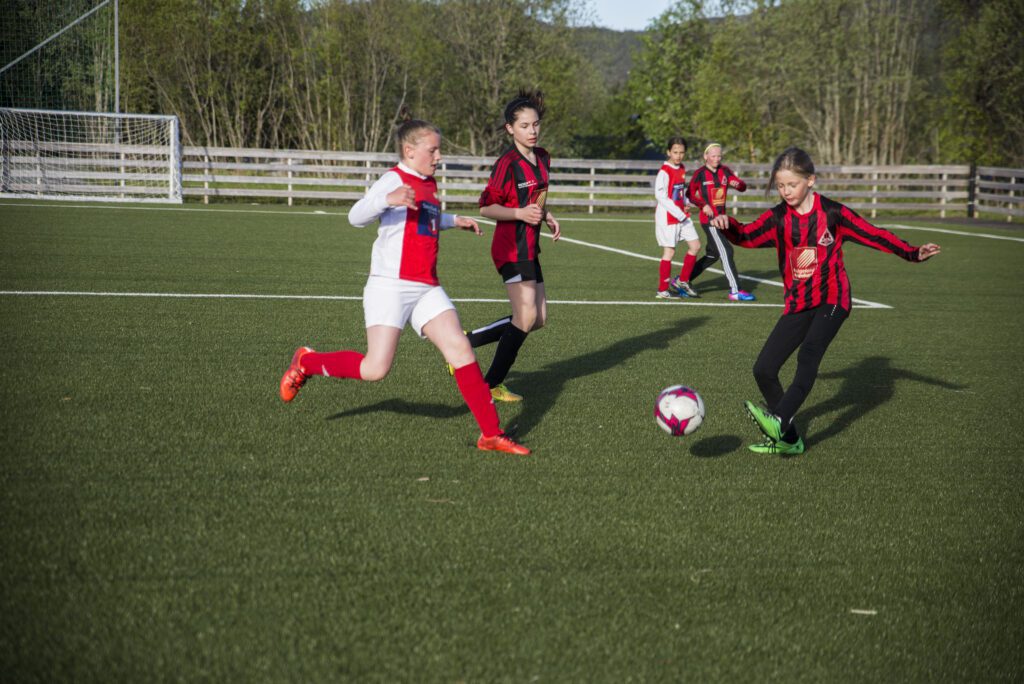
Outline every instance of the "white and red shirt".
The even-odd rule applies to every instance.
[[[387,277],[435,285],[439,284],[436,271],[439,231],[455,227],[455,215],[442,212],[436,195],[437,186],[434,178],[421,175],[400,162],[380,177],[368,190],[366,196],[353,206],[348,215],[349,222],[355,227],[364,227],[379,218],[378,236],[373,246],[370,275]],[[406,183],[414,189],[416,209],[388,205],[386,196]]]
[[[687,187],[685,165],[676,166],[667,162],[662,165],[657,174],[654,185],[655,195],[657,201],[656,214],[656,221],[658,225],[672,225],[684,222],[690,216],[686,210],[686,191]]]

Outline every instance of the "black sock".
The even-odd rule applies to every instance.
[[[512,316],[507,316],[466,334],[472,347],[475,348],[489,344],[499,340],[507,327],[511,326]]]
[[[781,436],[781,440],[789,444],[795,444],[800,438],[793,422],[790,420],[789,426],[785,433]]]
[[[488,386],[492,388],[502,383],[516,359],[519,350],[529,333],[520,330],[510,323],[506,326],[500,339],[490,367],[485,377]]]

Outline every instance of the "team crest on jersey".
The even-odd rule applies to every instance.
[[[794,278],[798,280],[805,280],[811,277],[814,273],[818,263],[816,247],[805,247],[796,248],[790,252],[790,267]]]
[[[417,234],[430,237],[437,237],[439,232],[441,216],[441,210],[439,204],[427,201],[420,201],[418,209]]]
[[[822,234],[819,239],[817,244],[823,247],[827,247],[833,244],[835,240],[834,239],[830,231],[826,230]]]

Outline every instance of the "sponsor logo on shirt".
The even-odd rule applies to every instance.
[[[439,204],[427,201],[420,201],[418,208],[417,233],[419,235],[436,238],[439,232],[441,216],[441,210]]]
[[[516,188],[520,189],[533,186],[537,184],[537,180],[528,180],[518,184]]]
[[[809,278],[814,274],[817,264],[817,248],[805,246],[795,248],[790,254],[790,267],[794,278],[798,280],[805,280]]]

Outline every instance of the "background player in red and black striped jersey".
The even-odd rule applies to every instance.
[[[703,157],[705,164],[695,171],[690,181],[687,195],[691,204],[700,208],[699,220],[707,236],[704,255],[694,266],[690,276],[690,284],[707,268],[721,259],[723,270],[730,288],[729,299],[735,301],[754,301],[755,296],[739,288],[737,271],[734,263],[732,245],[710,226],[714,216],[725,215],[728,189],[732,188],[740,192],[746,191],[746,183],[735,175],[729,167],[721,164],[722,148],[718,143],[711,143],[705,149]]]
[[[754,376],[766,402],[767,412],[749,401],[745,405],[766,438],[764,443],[749,446],[751,450],[760,453],[798,454],[804,452],[804,444],[793,423],[793,418],[813,387],[820,363],[830,343],[849,314],[852,299],[842,251],[843,244],[849,241],[894,254],[910,262],[924,261],[940,252],[939,245],[929,243],[915,248],[888,231],[871,225],[852,210],[813,191],[816,180],[813,162],[808,154],[799,148],[788,148],[775,161],[769,182],[769,191],[774,185],[783,201],[747,225],[723,215],[712,221],[732,243],[745,247],[775,247],[785,288],[785,311],[767,339],[754,365]],[[799,351],[793,383],[784,391],[779,380],[779,370],[798,347]]]
[[[537,145],[544,108],[541,92],[520,91],[519,95],[507,104],[504,112],[505,128],[514,143],[495,163],[488,182],[479,199],[480,214],[497,222],[492,242],[492,260],[505,285],[513,311],[511,315],[468,333],[471,345],[477,347],[497,341],[498,346],[485,379],[491,388],[492,397],[498,401],[519,401],[523,397],[512,392],[503,383],[529,333],[544,326],[546,322],[546,293],[540,262],[540,223],[546,223],[555,241],[561,236],[559,223],[546,207],[550,162],[549,153]]]

